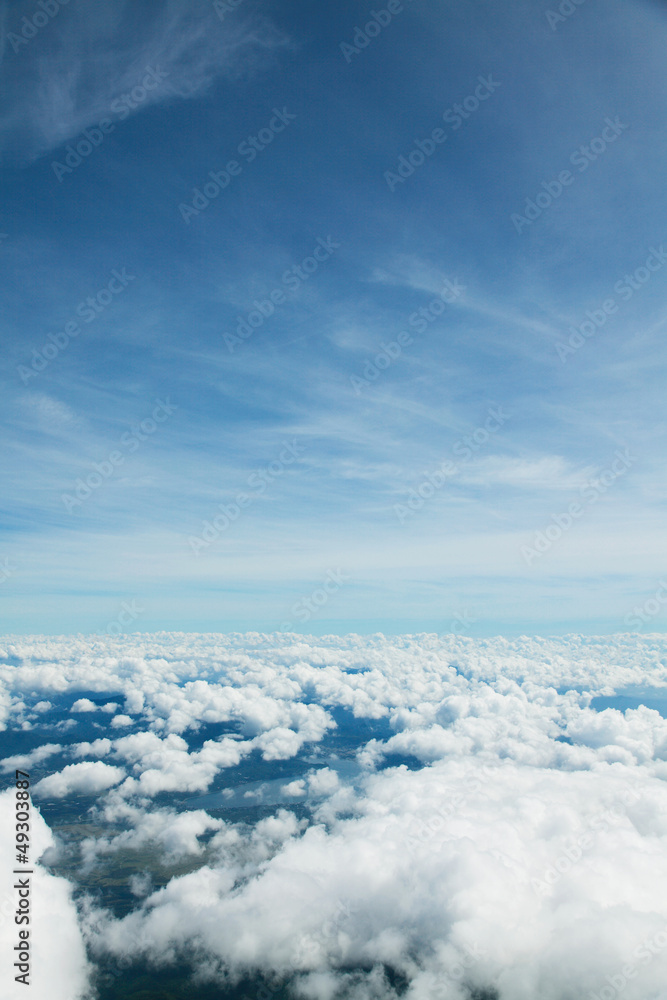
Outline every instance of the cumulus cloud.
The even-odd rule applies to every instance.
[[[86,762],[68,765],[59,772],[45,777],[34,786],[33,793],[39,797],[61,798],[74,794],[93,795],[106,790],[120,782],[125,775],[125,771],[121,768],[98,761]]]
[[[296,779],[281,787],[281,790],[284,795],[291,797],[302,797],[306,795],[306,783],[304,779]]]
[[[281,843],[297,834],[300,827],[294,814],[281,808],[275,815],[260,821],[254,827],[252,835],[254,841],[276,844]]]
[[[114,742],[114,754],[132,764],[137,777],[128,777],[121,789],[127,795],[153,796],[161,792],[186,791],[193,792],[206,790],[219,770],[238,764],[243,756],[250,752],[253,744],[226,738],[217,741],[208,739],[199,751],[189,753],[187,741],[173,733],[162,739],[153,732],[144,732],[121,738]]]
[[[149,811],[140,807],[132,806],[119,799],[112,799],[104,811],[106,821],[117,822],[121,821],[130,825],[130,829],[125,830],[114,837],[88,838],[82,842],[82,856],[86,867],[90,868],[99,857],[121,850],[138,850],[150,844],[155,845],[163,851],[165,861],[169,863],[184,856],[201,854],[203,847],[199,839],[214,831],[218,831],[225,827],[224,821],[209,816],[204,810],[196,810],[179,813],[169,809],[156,809]]]
[[[340,818],[328,830],[314,825],[297,838],[295,821],[275,820],[276,835],[288,838],[264,868],[234,892],[229,869],[213,868],[187,875],[149,897],[143,907],[121,920],[107,919],[94,943],[118,954],[147,954],[157,960],[175,948],[200,944],[238,974],[251,967],[282,974],[391,965],[411,980],[411,996],[464,996],[464,983],[522,1000],[538,996],[548,999],[600,990],[621,961],[629,961],[645,939],[667,927],[667,903],[659,886],[667,874],[667,791],[649,782],[637,784],[632,773],[618,764],[574,775],[509,763],[480,772],[459,760],[412,772],[403,767],[369,777],[352,818]],[[627,995],[639,998],[658,988],[667,972],[667,949],[645,964],[636,956],[637,974]],[[267,820],[257,827],[257,836],[269,833]]]
[[[14,755],[3,759],[0,763],[4,772],[12,771],[16,769],[28,770],[34,765],[40,764],[41,762],[58,753],[62,752],[64,748],[61,744],[54,744],[48,743],[36,748],[28,754],[24,754]]]
[[[339,788],[339,778],[337,772],[326,766],[311,773],[308,778],[308,787],[311,794],[318,796],[322,796],[331,794]]]
[[[281,760],[288,759],[296,755],[304,742],[300,735],[292,730],[285,727],[277,727],[256,738],[255,743],[262,751],[263,759],[268,760]]]
[[[301,639],[284,636],[162,636],[130,636],[95,652],[81,639],[23,639],[11,647],[17,666],[0,672],[1,691],[18,725],[29,705],[58,692],[114,692],[139,719],[140,731],[123,736],[104,718],[109,734],[91,742],[46,745],[83,759],[40,781],[36,795],[65,796],[97,789],[96,836],[84,840],[80,858],[87,867],[112,863],[118,851],[149,851],[155,867],[184,858],[191,869],[159,887],[148,870],[132,883],[132,906],[122,919],[91,902],[80,921],[93,956],[127,956],[165,963],[196,950],[209,974],[235,978],[254,971],[291,977],[296,995],[314,1000],[337,1000],[341,996],[391,998],[403,982],[406,1000],[466,1000],[483,990],[504,1000],[556,1000],[601,992],[624,976],[623,1000],[657,1000],[667,975],[667,905],[662,887],[667,874],[667,642],[653,637],[476,640],[437,636]],[[595,709],[594,696],[639,691],[639,707]],[[252,771],[250,788],[236,777],[239,765]],[[347,718],[340,733],[333,720]],[[168,805],[154,796],[172,794]]]
[[[85,741],[71,746],[70,751],[74,757],[84,757],[88,756],[103,757],[109,754],[112,746],[111,740],[107,738],[100,738],[92,742]]]
[[[73,703],[70,710],[73,713],[80,713],[95,712],[99,710],[98,706],[88,698],[80,698]]]
[[[113,717],[110,724],[112,728],[125,728],[131,725],[133,721],[131,717],[127,715],[123,714],[118,714]]]

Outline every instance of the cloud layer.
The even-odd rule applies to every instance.
[[[611,988],[630,1000],[658,999],[667,973],[667,905],[662,887],[667,876],[667,644],[660,638],[474,640],[436,636],[304,639],[292,636],[161,635],[95,644],[80,638],[14,640],[0,651],[10,727],[48,726],[48,712],[31,709],[45,700],[69,706],[69,729],[58,722],[61,742],[6,761],[42,769],[63,760],[33,787],[43,810],[72,796],[88,796],[97,833],[80,841],[79,872],[89,872],[127,856],[151,857],[154,871],[187,860],[188,869],[152,888],[152,869],[131,878],[134,905],[120,917],[91,897],[80,908],[78,925],[95,962],[126,957],[163,966],[195,953],[200,977],[232,981],[261,972],[271,980],[288,979],[302,998],[391,996],[404,982],[409,1000],[465,1000],[480,990],[510,1000],[558,1000],[589,993],[612,1000]],[[82,696],[93,706],[113,702],[130,717],[131,732],[116,736],[111,713],[81,712]],[[236,769],[252,758],[261,780],[237,786]],[[265,809],[253,819],[235,817],[234,804]],[[77,741],[86,713],[100,736]],[[331,749],[344,733],[357,734],[345,755]],[[293,761],[293,779],[279,780],[272,769]]]

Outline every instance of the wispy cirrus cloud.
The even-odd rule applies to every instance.
[[[113,117],[112,105],[140,85],[149,68],[160,72],[160,85],[146,91],[140,101],[123,102],[123,119],[154,104],[202,96],[218,77],[237,78],[253,74],[274,51],[292,43],[267,18],[240,13],[222,25],[211,4],[201,0],[186,5],[176,0],[163,0],[159,4],[131,3],[127,0],[113,0],[109,4],[65,7],[30,38],[22,37],[23,19],[34,13],[32,3],[21,3],[12,7],[5,2],[0,10],[4,49],[1,68],[6,96],[0,116],[0,152],[9,162],[30,163],[105,118]]]

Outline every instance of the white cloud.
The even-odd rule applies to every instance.
[[[91,742],[83,742],[73,745],[70,749],[73,755],[77,757],[83,757],[90,756],[103,757],[108,755],[112,746],[111,740],[107,738],[101,738]]]
[[[112,728],[124,728],[133,724],[133,720],[130,716],[122,714],[118,714],[113,717],[110,724]]]
[[[34,786],[33,793],[39,797],[61,798],[74,794],[92,795],[106,790],[121,781],[126,772],[121,768],[99,761],[87,762],[68,765],[60,772],[45,777]]]
[[[667,791],[621,766],[607,765],[593,772],[563,773],[511,763],[497,764],[486,773],[459,759],[420,771],[396,770],[370,777],[356,805],[358,816],[338,820],[328,831],[316,825],[297,838],[293,822],[278,833],[289,837],[264,868],[233,892],[229,869],[203,869],[152,895],[143,908],[120,921],[107,921],[97,942],[118,953],[162,955],[176,945],[202,940],[207,950],[237,972],[247,965],[282,972],[390,964],[413,980],[412,995],[420,997],[422,986],[448,981],[453,988],[458,967],[465,962],[466,976],[477,987],[499,986],[502,996],[518,1000],[539,996],[548,999],[597,990],[644,939],[667,925],[667,903],[660,887],[667,874]],[[667,971],[667,950],[649,965],[640,965],[628,997],[639,998],[658,988]]]
[[[101,643],[94,656],[80,640],[21,639],[21,667],[0,675],[18,721],[33,701],[76,689],[118,692],[144,718],[144,731],[65,747],[76,757],[104,757],[71,765],[36,785],[36,794],[60,795],[97,789],[100,836],[86,841],[81,858],[92,867],[121,849],[150,851],[158,859],[196,858],[204,866],[151,892],[147,873],[133,911],[121,920],[92,909],[82,923],[94,951],[165,959],[177,949],[203,946],[213,969],[217,963],[237,974],[254,969],[300,975],[298,993],[316,1000],[344,990],[357,997],[394,995],[380,968],[386,962],[408,979],[407,1000],[470,1000],[461,985],[499,989],[502,1000],[561,1000],[565,996],[598,993],[623,964],[635,963],[637,973],[623,990],[623,1000],[645,1000],[660,991],[667,971],[667,946],[645,962],[641,945],[667,927],[667,904],[661,888],[667,873],[667,722],[655,708],[593,710],[590,698],[620,690],[655,689],[651,697],[667,701],[667,644],[659,637],[470,640],[438,636],[300,639],[283,636],[163,636],[133,636],[122,655]],[[257,782],[264,808],[277,790],[311,809],[310,822],[281,807],[253,824],[222,821],[200,806],[157,807],[149,800],[160,792],[205,794],[221,770],[234,767],[254,750],[264,758]],[[384,730],[335,762],[316,745],[335,732],[332,713],[341,709]],[[300,755],[312,743],[302,777],[275,782],[271,763]],[[204,724],[223,727],[223,734],[191,750],[195,733]],[[380,770],[390,754],[409,755],[414,766]],[[240,793],[234,780],[217,801],[227,802]]]
[[[324,796],[329,795],[338,790],[340,784],[337,772],[327,767],[316,770],[308,776],[308,784],[309,792],[316,796]]]
[[[120,738],[114,742],[114,753],[131,764],[138,777],[128,777],[121,789],[126,796],[135,794],[152,796],[167,791],[206,791],[219,770],[236,765],[244,755],[250,752],[253,744],[225,738],[218,741],[207,740],[199,751],[189,753],[186,741],[181,737],[171,732],[164,740],[151,731]]]
[[[60,744],[52,744],[48,743],[36,748],[28,754],[16,755],[3,759],[0,763],[4,772],[12,771],[16,769],[29,770],[33,765],[37,765],[51,756],[61,752],[65,748]]]
[[[222,820],[211,817],[203,810],[196,810],[179,813],[168,809],[156,809],[149,811],[117,801],[111,803],[105,814],[106,818],[131,824],[131,828],[111,838],[88,838],[82,844],[82,854],[85,864],[90,867],[99,856],[127,849],[137,850],[153,843],[161,848],[167,862],[189,855],[200,855],[203,849],[199,839],[213,831],[219,831],[226,826]]]
[[[276,814],[259,821],[255,826],[252,833],[252,838],[255,842],[270,845],[282,844],[299,833],[300,826],[294,814],[281,808]]]
[[[292,797],[302,797],[306,795],[305,782],[303,779],[297,779],[281,787],[281,791],[284,795]]]
[[[98,711],[98,706],[88,698],[82,698],[76,700],[72,705],[70,711],[73,713],[85,713]]]
[[[303,744],[304,740],[293,730],[283,727],[277,727],[263,734],[255,739],[255,745],[261,749],[263,758],[268,761],[273,760],[289,759],[297,754]]]
[[[30,835],[32,869],[34,873],[30,877],[31,901],[30,943],[35,956],[31,964],[30,986],[26,988],[14,982],[13,949],[18,943],[18,932],[21,928],[14,923],[14,913],[18,900],[18,890],[13,887],[11,872],[15,866],[14,856],[15,828],[13,788],[0,792],[0,865],[4,874],[4,888],[0,903],[0,949],[4,957],[0,967],[1,995],[12,999],[24,993],[35,1000],[71,1000],[82,997],[88,986],[90,968],[86,958],[82,935],[72,894],[73,886],[64,879],[51,874],[36,862],[54,843],[54,839],[38,808],[33,806]]]

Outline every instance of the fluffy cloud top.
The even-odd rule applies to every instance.
[[[135,794],[150,796],[169,791],[206,791],[220,769],[238,764],[244,754],[249,752],[251,744],[233,740],[229,738],[218,741],[208,740],[198,752],[189,753],[186,741],[173,733],[162,739],[152,732],[144,732],[121,738],[114,743],[114,753],[132,764],[138,777],[128,777],[121,790],[128,795]]]
[[[93,712],[98,711],[98,706],[88,698],[80,698],[82,699],[77,699],[71,707],[70,711],[74,713]]]
[[[61,771],[55,774],[45,777],[34,786],[32,793],[39,797],[62,798],[71,794],[95,795],[115,785],[125,777],[125,772],[122,768],[107,764],[101,761],[87,762],[68,765]]]
[[[19,692],[31,690],[35,701],[89,691],[120,692],[135,717],[128,735],[119,735],[107,715],[108,737],[51,747],[79,759],[36,785],[36,795],[97,794],[90,820],[101,832],[82,843],[81,859],[87,870],[112,862],[119,851],[149,851],[166,864],[185,858],[191,869],[152,891],[150,872],[133,876],[133,908],[121,920],[90,902],[79,923],[93,957],[127,956],[163,964],[193,952],[201,956],[200,974],[233,979],[255,972],[290,978],[296,995],[313,1000],[392,998],[403,980],[406,1000],[468,1000],[477,994],[509,1000],[558,1000],[590,994],[602,1000],[657,1000],[667,977],[667,727],[667,640],[644,638],[479,640],[430,636],[362,639],[167,635],[133,637],[94,652],[82,639],[21,640],[5,650],[19,665],[0,667],[0,683],[18,721],[29,707]],[[233,800],[265,811],[275,788],[279,805],[253,822],[211,815],[200,803],[154,804],[155,795],[203,794],[222,779],[221,803],[234,798],[234,769],[254,754],[262,775]],[[357,743],[342,756],[324,752],[344,715]],[[593,709],[593,698],[622,690],[639,694],[637,707]],[[197,736],[204,725],[222,729],[214,739]],[[291,779],[270,777],[290,759]]]
[[[20,754],[5,758],[0,762],[4,772],[12,771],[16,769],[20,769],[27,770],[33,765],[39,764],[43,761],[56,754],[61,752],[65,748],[60,744],[52,744],[48,743],[36,748],[28,754]]]
[[[54,876],[37,863],[33,863],[30,877],[32,898],[30,939],[38,959],[31,962],[30,987],[14,982],[13,949],[19,942],[14,916],[18,901],[18,890],[12,887],[21,876],[11,876],[15,865],[15,824],[14,789],[0,791],[0,864],[2,868],[4,885],[0,910],[0,948],[4,957],[0,967],[1,995],[9,1000],[14,1000],[24,993],[39,1000],[83,1000],[91,970],[86,956],[82,933],[72,895],[72,886],[66,879]],[[30,832],[31,858],[34,862],[54,845],[54,839],[38,808],[33,807]]]
[[[293,818],[281,850],[235,890],[229,864],[213,865],[174,881],[121,921],[106,919],[96,933],[93,945],[120,954],[146,954],[158,961],[173,948],[202,947],[238,974],[253,969],[289,974],[390,965],[411,980],[409,996],[467,997],[466,987],[498,989],[502,997],[524,1000],[596,993],[626,964],[635,967],[625,995],[638,1000],[659,989],[667,974],[667,914],[667,903],[660,887],[667,874],[667,792],[662,785],[641,780],[621,764],[573,774],[506,762],[481,771],[458,759],[416,772],[401,768],[371,776],[352,804],[357,815],[311,827],[298,838]]]

